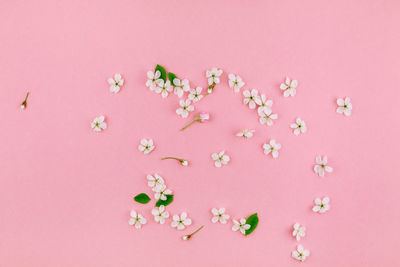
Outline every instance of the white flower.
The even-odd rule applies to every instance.
[[[258,112],[265,111],[266,111],[272,108],[273,102],[272,100],[267,99],[266,95],[265,94],[261,94],[261,103],[259,107],[258,108]]]
[[[105,129],[107,128],[107,124],[104,121],[105,117],[103,116],[98,116],[100,117],[96,117],[91,124],[92,129],[97,132],[101,132],[100,131]]]
[[[228,75],[229,81],[229,87],[235,90],[233,91],[235,92],[239,92],[240,90],[245,84],[242,80],[242,79],[239,75],[235,76],[234,74],[230,74]]]
[[[146,154],[150,153],[155,147],[152,139],[141,139],[140,143],[138,147],[139,150]]]
[[[315,206],[311,209],[315,212],[324,213],[330,209],[330,205],[329,204],[330,200],[329,197],[325,197],[321,200],[320,198],[317,198],[314,200]]]
[[[304,237],[305,235],[306,228],[303,225],[302,227],[299,223],[295,223],[297,224],[293,224],[295,225],[293,226],[294,230],[292,234],[294,236],[295,236],[297,241],[300,241],[301,237]]]
[[[294,128],[294,133],[295,135],[299,135],[300,133],[304,133],[308,130],[307,129],[305,122],[299,118],[297,118],[296,121],[296,123],[292,123],[290,126],[293,130]]]
[[[211,221],[214,223],[218,222],[218,221],[222,224],[226,224],[228,219],[231,217],[225,213],[225,208],[222,208],[218,209],[214,208],[210,211],[212,211],[213,216]]]
[[[137,211],[133,210],[130,213],[131,219],[130,217],[129,224],[130,225],[135,225],[136,230],[137,229],[140,229],[142,225],[146,224],[147,222],[147,220],[140,214],[135,212]]]
[[[197,87],[196,89],[190,89],[190,94],[188,95],[188,99],[192,100],[195,103],[202,99],[203,97],[203,95],[201,95],[202,89],[201,87]]]
[[[298,260],[303,262],[310,254],[309,250],[305,250],[302,245],[298,245],[297,248],[297,250],[293,251],[292,252],[292,257]]]
[[[259,121],[262,124],[267,124],[268,126],[272,126],[273,124],[273,120],[275,120],[279,117],[278,116],[277,114],[272,114],[272,110],[268,108],[264,108],[266,109],[258,110],[258,115],[260,116]]]
[[[223,163],[225,165],[230,161],[230,157],[228,155],[224,155],[225,151],[222,151],[218,153],[213,153],[211,156],[214,161],[215,159],[215,166],[217,167],[221,167]]]
[[[337,103],[338,107],[336,111],[338,112],[336,113],[347,115],[345,116],[349,116],[351,115],[352,105],[350,101],[351,101],[349,97],[346,97],[344,100],[340,98],[337,99]]]
[[[237,133],[236,136],[242,137],[246,139],[250,138],[252,137],[254,132],[256,131],[251,129],[250,130],[248,129],[243,129],[243,130]]]
[[[152,208],[152,213],[154,216],[154,220],[158,223],[163,224],[165,223],[165,219],[169,217],[169,214],[166,210],[165,212],[165,207],[164,205],[160,205],[160,206],[158,209],[157,207],[153,209]]]
[[[173,85],[175,86],[174,93],[175,94],[180,98],[183,96],[184,92],[186,92],[190,91],[189,81],[187,79],[181,80],[177,78],[176,78],[174,79],[173,80]]]
[[[110,92],[117,93],[120,91],[120,87],[124,84],[124,80],[122,78],[121,74],[115,74],[114,77],[114,79],[110,78],[109,77],[108,82],[110,85]]]
[[[171,226],[175,228],[175,226],[178,230],[182,230],[187,226],[191,225],[192,222],[190,218],[187,218],[187,214],[186,212],[182,212],[180,216],[178,215],[174,215],[173,217],[173,221],[171,224]]]
[[[260,105],[262,104],[261,99],[258,95],[258,90],[254,89],[252,89],[251,92],[248,90],[243,91],[244,100],[243,101],[246,106],[248,104],[250,109],[255,109],[256,105]]]
[[[211,70],[207,70],[206,72],[206,76],[208,79],[208,84],[210,85],[214,84],[212,83],[219,84],[220,82],[220,78],[219,78],[223,72],[221,69],[217,68],[212,68]]]
[[[279,156],[279,152],[277,151],[281,148],[281,144],[277,143],[276,142],[274,139],[271,139],[269,144],[265,144],[263,145],[264,151],[265,154],[267,155],[271,152],[273,158],[277,158]]]
[[[160,78],[161,74],[161,73],[158,69],[155,73],[151,71],[149,71],[147,72],[147,76],[148,80],[146,81],[146,85],[152,92],[157,86],[157,80]]]
[[[164,80],[160,79],[156,81],[158,86],[154,89],[157,94],[161,93],[162,98],[166,98],[171,91],[172,93],[172,87],[170,81],[168,81],[164,82]]]
[[[180,100],[179,105],[180,103],[180,108],[177,109],[176,112],[179,115],[183,118],[189,117],[188,116],[190,111],[191,113],[194,109],[194,107],[195,106],[191,105],[191,100],[189,99],[185,100]]]
[[[155,193],[155,199],[160,199],[164,201],[167,200],[167,195],[171,195],[172,193],[172,192],[169,188],[168,190],[165,184],[161,184],[152,188],[152,189]]]
[[[286,77],[286,81],[280,85],[280,89],[285,91],[283,92],[284,96],[284,97],[293,96],[295,96],[296,92],[296,88],[298,84],[298,82],[297,80],[293,80],[291,81],[289,77]]]
[[[328,158],[327,156],[324,156],[322,159],[321,156],[317,156],[316,159],[316,163],[318,164],[314,166],[314,170],[320,177],[324,177],[325,173],[325,171],[328,172],[332,172],[333,170],[333,168],[329,166],[327,166]]]
[[[164,180],[161,176],[156,173],[156,174],[153,175],[155,176],[149,175],[147,175],[148,182],[148,186],[153,188],[157,186],[165,185]]]
[[[235,220],[232,220],[234,224],[232,228],[232,231],[235,231],[240,230],[241,233],[245,235],[246,230],[250,229],[251,226],[248,224],[246,224],[246,219],[242,218],[239,221],[239,222]]]

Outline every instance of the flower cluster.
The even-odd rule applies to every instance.
[[[260,124],[265,124],[269,126],[273,125],[273,121],[277,119],[278,115],[272,113],[272,109],[273,101],[269,99],[267,99],[266,95],[262,94],[260,96],[258,90],[254,89],[250,90],[252,91],[248,90],[243,91],[243,95],[244,97],[243,102],[244,104],[249,106],[250,109],[255,109],[257,106],[257,112],[260,118],[259,119]]]
[[[166,210],[166,206],[170,204],[173,198],[172,191],[166,187],[165,181],[159,174],[155,173],[154,175],[147,175],[147,183],[154,193],[154,198],[157,200],[156,207],[153,208],[151,212],[154,217],[154,221],[160,224],[164,224],[170,216],[169,212]],[[180,215],[173,215],[172,218],[171,227],[181,230],[192,224],[192,220],[188,217],[186,212],[182,212]],[[131,217],[129,221],[129,225],[135,225],[136,229],[140,229],[143,224],[146,224],[147,220],[140,214],[133,210],[131,212]],[[135,197],[135,200],[140,203],[145,204],[149,202],[150,198],[146,194],[142,193]]]
[[[243,218],[236,220],[232,219],[233,226],[232,227],[232,231],[238,231],[244,235],[247,235],[251,233],[257,227],[258,223],[258,217],[257,213],[256,213],[246,218],[248,219]],[[211,210],[212,216],[211,220],[213,224],[214,223],[220,222],[222,224],[227,224],[228,221],[230,217],[230,215],[226,214],[226,209],[224,208],[212,208]]]
[[[218,68],[214,68],[206,71],[206,76],[208,83],[208,88],[206,94],[202,94],[202,87],[191,88],[190,85],[189,80],[185,79],[181,79],[177,77],[174,73],[169,72],[168,75],[166,69],[158,64],[154,71],[148,71],[146,85],[150,90],[162,95],[162,98],[166,98],[172,92],[180,98],[184,97],[185,93],[187,93],[187,98],[179,100],[179,106],[176,110],[176,113],[183,118],[187,118],[191,112],[193,112],[195,108],[193,104],[199,102],[205,96],[213,92],[216,85],[220,83],[220,77],[224,71]]]
[[[154,196],[156,200],[160,200],[165,201],[167,200],[167,196],[172,194],[172,191],[166,187],[166,185],[163,178],[159,175],[157,173],[153,175],[147,175],[148,184],[155,193]]]

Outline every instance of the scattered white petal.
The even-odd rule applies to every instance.
[[[294,251],[292,251],[292,257],[300,261],[304,262],[306,259],[310,254],[309,250],[305,250],[302,245],[298,245],[296,250]]]
[[[161,79],[160,79],[158,80],[157,81],[157,87],[155,87],[154,91],[159,94],[161,94],[162,98],[166,98],[168,95],[168,94],[172,92],[172,88],[171,84],[169,80],[165,82]]]
[[[312,209],[314,212],[323,213],[324,213],[330,209],[330,205],[329,204],[330,200],[329,197],[325,197],[321,200],[320,198],[317,198],[314,200],[315,206],[314,205]]]
[[[172,224],[171,222],[171,227],[176,228],[179,230],[182,230],[186,228],[184,227],[191,225],[192,222],[190,218],[187,217],[187,213],[186,212],[182,212],[180,216],[179,215],[175,215],[171,218],[173,218]]]
[[[124,83],[124,79],[123,81],[121,74],[116,74],[114,75],[114,79],[112,78],[110,78],[107,80],[110,85],[110,92],[117,93],[121,90],[120,89]]]
[[[191,105],[191,100],[189,99],[185,100],[180,100],[179,105],[180,103],[180,107],[175,112],[183,118],[184,118],[188,117],[189,113],[190,112],[194,111],[194,107],[195,106]]]
[[[190,88],[189,81],[186,79],[181,80],[177,78],[176,77],[173,81],[173,84],[175,88],[174,90],[174,94],[175,94],[180,98],[183,96],[184,92],[189,92],[190,90]]]
[[[243,94],[244,98],[243,102],[246,106],[248,104],[250,109],[255,109],[256,107],[256,105],[260,105],[262,104],[260,96],[258,94],[258,90],[254,89],[250,90],[252,91],[247,90],[243,91]]]
[[[149,71],[147,72],[147,76],[148,80],[146,81],[146,85],[152,92],[157,86],[157,80],[159,80],[161,75],[161,73],[158,69],[155,73],[151,71]]]
[[[190,89],[190,94],[188,95],[188,99],[192,101],[194,102],[192,103],[195,103],[202,99],[203,97],[204,96],[200,93],[202,92],[202,88],[200,87],[195,88],[197,89]]]
[[[328,161],[328,157],[326,156],[325,156],[322,158],[321,156],[317,156],[316,159],[316,163],[317,163],[314,167],[314,172],[320,176],[320,177],[324,177],[325,176],[325,172],[332,172],[333,170],[333,168],[329,166],[327,166]]]
[[[147,175],[148,182],[148,186],[152,188],[157,187],[155,186],[160,186],[165,184],[164,180],[161,176],[156,173],[153,175],[155,176],[151,175]]]
[[[165,210],[165,206],[164,205],[160,205],[160,207],[155,207],[152,211],[152,213],[154,217],[155,222],[162,224],[164,224],[165,223],[165,219],[169,217],[169,213]]]
[[[138,213],[134,210],[132,210],[130,214],[131,217],[129,221],[129,225],[134,225],[136,229],[140,229],[142,225],[143,225],[147,223],[147,221],[142,215]]]
[[[258,108],[258,113],[263,112],[261,111],[266,111],[271,109],[273,104],[273,101],[269,99],[267,99],[266,95],[262,94],[261,95],[260,100],[261,98],[261,103]]]
[[[243,130],[237,133],[236,136],[240,137],[244,137],[242,138],[247,139],[253,137],[253,133],[256,131],[252,129],[243,129]]]
[[[273,158],[277,158],[279,155],[279,151],[281,147],[281,144],[277,143],[276,142],[274,139],[271,139],[269,144],[267,143],[263,144],[264,152],[267,156],[270,152]]]
[[[351,101],[349,97],[347,97],[344,99],[339,98],[338,97],[337,102],[338,107],[336,111],[340,114],[344,114],[346,116],[350,116],[351,114],[352,109],[352,105]]]
[[[233,89],[236,93],[240,91],[240,90],[245,84],[242,80],[242,78],[238,75],[230,74],[228,75],[229,81],[229,87]]]
[[[104,123],[105,117],[103,116],[98,116],[100,117],[96,117],[91,124],[92,129],[97,132],[99,132],[107,128],[107,125],[105,121]]]
[[[144,152],[142,153],[147,154],[151,152],[155,147],[152,139],[142,139],[138,147],[139,151]]]
[[[272,126],[273,124],[273,120],[275,120],[278,118],[278,114],[272,114],[272,110],[269,108],[263,108],[265,109],[258,110],[258,115],[260,116],[259,120],[260,124],[267,124],[268,126]]]
[[[211,156],[214,161],[215,161],[215,166],[217,167],[221,167],[222,165],[226,165],[230,161],[230,157],[227,155],[225,155],[225,151],[222,151],[218,153],[213,153]]]
[[[299,135],[300,133],[304,133],[308,130],[307,129],[306,125],[303,119],[302,121],[301,118],[297,118],[296,121],[296,123],[293,123],[289,126],[293,129],[294,129],[293,133],[296,135]]]
[[[297,80],[293,80],[291,81],[289,77],[286,77],[285,83],[283,83],[280,85],[280,89],[283,90],[284,97],[286,97],[290,96],[294,97],[296,93],[296,88],[298,84],[298,82]]]
[[[206,72],[206,76],[208,79],[208,85],[210,86],[215,83],[215,84],[219,84],[220,82],[220,77],[223,72],[221,69],[213,67],[215,68],[210,69],[212,70],[207,70]]]
[[[225,213],[225,208],[218,208],[220,209],[213,208],[211,211],[213,215],[212,219],[210,220],[214,223],[218,222],[218,221],[222,224],[226,224],[228,220],[230,217],[230,215],[226,214]]]
[[[152,189],[155,193],[154,197],[155,197],[156,200],[160,200],[159,199],[163,201],[167,200],[167,195],[171,195],[172,193],[172,191],[171,190],[167,188],[165,184],[160,184],[158,185],[153,187]]]
[[[296,223],[296,225],[295,223],[293,227],[294,229],[292,235],[297,238],[295,239],[298,241],[300,241],[301,238],[305,236],[306,228],[298,223]]]
[[[240,231],[244,236],[246,231],[246,230],[250,229],[251,226],[248,224],[246,224],[246,219],[242,218],[239,221],[233,220],[232,221],[234,224],[232,228],[232,232],[233,231],[241,230]]]

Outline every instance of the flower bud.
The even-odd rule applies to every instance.
[[[199,115],[199,119],[201,123],[202,122],[208,121],[210,116],[209,117],[209,113],[205,112],[201,112]]]

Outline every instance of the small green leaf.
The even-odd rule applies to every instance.
[[[168,74],[168,78],[172,85],[176,86],[176,84],[174,84],[174,79],[178,78],[179,77],[175,75],[175,74],[171,72],[169,73]]]
[[[147,194],[143,193],[136,195],[134,198],[135,201],[142,204],[146,204],[151,200],[149,196]]]
[[[259,221],[258,214],[256,213],[251,215],[246,219],[246,224],[249,224],[250,226],[250,228],[249,229],[245,231],[245,236],[249,235],[250,234],[254,231],[257,226]]]
[[[155,206],[158,207],[160,207],[162,205],[167,206],[173,201],[174,197],[174,195],[166,195],[167,199],[166,200],[162,200],[160,199],[156,202]]]
[[[156,71],[160,71],[161,75],[160,78],[164,80],[164,82],[166,82],[167,76],[167,74],[165,68],[160,65],[157,65],[155,69],[155,73]]]

